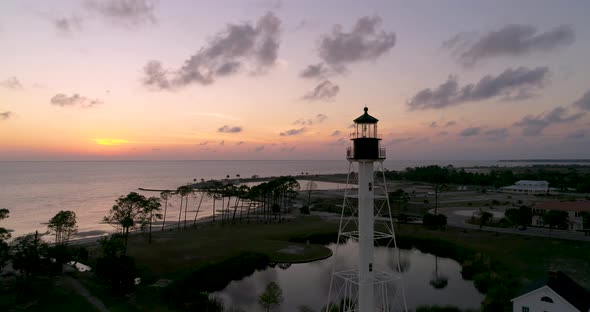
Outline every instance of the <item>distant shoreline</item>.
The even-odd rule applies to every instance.
[[[507,159],[505,160],[498,160],[498,162],[524,162],[543,163],[590,163],[590,159]]]

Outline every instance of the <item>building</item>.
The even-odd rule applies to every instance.
[[[513,312],[590,312],[590,293],[574,281],[561,271],[550,271],[549,276],[546,282],[539,285],[535,286],[529,291],[511,300],[513,304]]]
[[[546,181],[521,180],[520,180],[513,185],[500,188],[500,191],[505,192],[515,193],[534,194],[543,194],[549,192],[549,183]]]
[[[579,231],[583,230],[583,219],[582,212],[590,212],[590,201],[586,200],[587,201],[550,201],[538,203],[532,207],[534,215],[532,221],[532,225],[539,226],[544,226],[542,215],[547,212],[553,210],[568,212],[569,225],[569,229],[575,231]]]

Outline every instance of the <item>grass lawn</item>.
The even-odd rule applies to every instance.
[[[143,235],[134,235],[130,238],[128,254],[134,257],[142,275],[144,283],[138,288],[136,304],[119,299],[108,298],[108,291],[95,284],[88,280],[84,282],[94,295],[102,298],[111,310],[118,311],[151,310],[166,310],[167,306],[158,298],[157,289],[146,286],[161,278],[175,280],[184,278],[202,264],[221,261],[246,251],[264,253],[274,261],[299,261],[325,257],[331,252],[323,246],[292,243],[290,239],[311,234],[337,233],[337,222],[323,221],[317,217],[298,217],[288,222],[268,224],[243,224],[209,225],[194,229],[175,231],[155,232],[152,244],[147,244],[147,238]],[[396,229],[399,241],[413,237],[431,239],[434,244],[439,240],[450,242],[460,247],[467,248],[475,253],[480,252],[501,263],[511,275],[515,276],[522,286],[546,277],[548,269],[552,267],[565,272],[586,288],[590,288],[590,243],[520,235],[507,234],[450,228],[443,230],[431,230],[419,225],[405,224]],[[296,249],[303,252],[295,254],[283,251]]]
[[[133,235],[129,241],[128,254],[136,259],[140,271],[148,277],[173,279],[190,271],[196,266],[205,262],[219,261],[246,251],[265,253],[275,262],[301,262],[324,258],[331,255],[331,251],[326,247],[319,245],[308,245],[289,242],[290,237],[309,233],[328,232],[337,232],[337,224],[323,222],[317,217],[299,217],[286,222],[266,224],[217,224],[204,226],[197,229],[159,232],[154,233],[152,244],[148,244],[145,235]],[[289,252],[295,249],[301,251],[297,253]]]
[[[407,225],[403,224],[397,232],[402,241],[404,236],[411,236],[445,240],[483,253],[500,262],[515,276],[519,278],[524,287],[532,281],[546,278],[548,270],[552,268],[563,271],[587,289],[590,289],[590,243],[586,242],[529,236],[513,234],[498,234],[494,232],[448,228],[444,231],[427,229],[419,225]]]

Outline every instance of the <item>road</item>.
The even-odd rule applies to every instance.
[[[525,230],[520,230],[516,228],[506,228],[490,227],[484,226],[481,230],[501,233],[525,235],[534,236],[554,238],[583,241],[590,241],[590,236],[584,236],[584,234],[579,232],[574,232],[559,230],[550,230],[545,228],[529,227]],[[479,230],[479,226],[467,223],[469,216],[459,214],[458,212],[463,212],[468,211],[479,212],[471,207],[454,207],[452,208],[439,208],[437,212],[447,216],[447,223],[449,226]]]

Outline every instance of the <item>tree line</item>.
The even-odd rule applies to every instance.
[[[544,180],[549,182],[550,186],[564,191],[571,190],[578,192],[590,192],[590,172],[583,173],[577,166],[535,166],[517,170],[510,168],[494,168],[487,172],[468,172],[462,168],[457,169],[450,165],[442,167],[437,165],[429,165],[431,166],[414,167],[399,171],[391,170],[385,170],[385,177],[392,180],[402,180],[426,182],[436,184],[478,185],[479,186],[492,186],[497,188],[511,185],[520,180]]]

